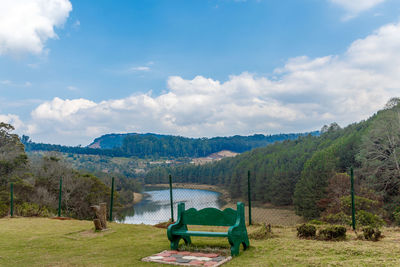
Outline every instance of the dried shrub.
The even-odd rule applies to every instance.
[[[346,239],[346,233],[347,229],[343,226],[337,225],[333,225],[319,230],[318,237],[318,239],[323,240],[330,240],[335,241],[342,240]]]
[[[273,237],[272,228],[270,224],[263,223],[260,228],[250,233],[249,233],[248,237],[251,239],[261,240],[263,239],[267,239]]]
[[[297,236],[300,238],[315,238],[316,236],[316,228],[314,225],[308,224],[303,224],[297,227]]]
[[[369,226],[362,229],[364,238],[365,240],[374,241],[378,241],[382,238],[382,234],[380,230],[378,228],[374,228],[374,227]]]

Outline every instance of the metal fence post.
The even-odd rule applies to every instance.
[[[351,197],[352,215],[352,227],[354,231],[356,226],[355,217],[355,209],[354,192],[354,175],[353,168],[352,166],[350,170],[351,186]]]
[[[248,210],[249,220],[249,225],[253,224],[252,223],[251,208],[251,191],[250,174],[250,170],[248,170],[248,206],[249,212]]]
[[[62,178],[60,178],[59,189],[59,198],[58,213],[58,217],[61,217],[61,208],[62,192]]]
[[[113,219],[112,215],[113,207],[114,189],[114,177],[112,177],[111,195],[110,204],[110,209],[109,220],[111,223]]]
[[[11,183],[10,186],[10,216],[13,217],[13,207],[14,209],[13,204],[13,183]]]
[[[171,214],[171,219],[173,223],[174,220],[173,204],[173,200],[172,185],[172,177],[170,173],[169,178],[169,182],[170,194],[170,198]]]

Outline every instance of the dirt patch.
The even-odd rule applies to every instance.
[[[173,223],[170,219],[169,221],[160,223],[153,226],[155,227],[165,229],[167,229],[169,225],[173,224],[174,222]]]
[[[109,229],[104,230],[100,231],[95,231],[91,229],[89,230],[79,232],[78,235],[81,237],[88,238],[92,238],[102,236],[115,232],[115,231],[109,228]]]
[[[53,217],[50,219],[63,220],[75,220],[73,218],[67,217]]]

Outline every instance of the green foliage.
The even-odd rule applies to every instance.
[[[382,218],[381,219],[378,215],[362,210],[358,210],[355,217],[356,219],[356,225],[359,226],[363,226],[380,227],[384,225],[385,223]],[[349,215],[343,212],[338,212],[340,213],[333,214],[329,214],[325,215],[322,219],[326,222],[331,224],[335,224],[346,225],[348,226],[352,224],[352,222],[351,215]]]
[[[9,210],[9,205],[5,204],[7,203],[0,202],[0,218],[6,216],[8,214]]]
[[[318,235],[318,239],[323,240],[333,240],[331,241],[345,240],[346,238],[346,231],[347,231],[346,227],[338,225],[332,225],[334,226],[329,226],[325,228],[319,230]]]
[[[22,138],[26,147],[27,151],[55,151],[67,153],[86,154],[118,157],[125,156],[133,156],[143,158],[175,157],[203,157],[222,150],[228,150],[240,153],[259,147],[262,147],[275,142],[291,139],[295,139],[305,134],[282,134],[265,136],[260,134],[249,136],[241,136],[206,138],[187,138],[179,136],[152,134],[133,134],[111,134],[96,138],[92,144],[88,147],[72,147],[31,142],[27,136]],[[93,148],[91,147],[99,147],[104,149]],[[311,134],[317,134],[317,131]]]
[[[333,176],[337,160],[332,149],[328,149],[315,153],[311,159],[305,164],[300,180],[296,185],[296,189],[293,196],[296,212],[297,214],[302,216],[307,219],[318,218],[322,210],[318,207],[317,203],[325,196],[325,190],[329,178]]]
[[[19,216],[26,217],[50,217],[52,214],[47,208],[43,206],[39,206],[38,204],[34,203],[29,203],[25,202],[23,203],[15,206],[15,214]]]
[[[308,224],[319,225],[327,224],[323,221],[317,220],[315,219],[313,219],[309,221],[308,220]]]
[[[381,210],[380,203],[376,200],[374,200],[359,196],[355,196],[356,209],[358,210],[362,210],[370,212],[378,212]],[[347,212],[347,214],[351,214],[351,197],[350,195],[341,198],[341,206],[342,210]]]
[[[367,226],[369,227],[365,227],[362,229],[364,238],[366,240],[374,241],[378,241],[382,236],[381,231],[377,228],[371,227],[373,226]]]
[[[323,217],[322,220],[328,223],[333,224],[347,225],[351,225],[352,221],[351,216],[346,214],[343,212],[338,212],[340,213],[332,214],[328,214]]]
[[[392,215],[396,224],[396,225],[400,226],[400,211],[394,211]]]
[[[316,228],[314,225],[308,224],[303,224],[297,227],[297,236],[300,238],[315,238],[316,236]]]
[[[363,226],[380,227],[384,225],[386,223],[377,215],[364,210],[360,210],[356,212],[356,225]]]

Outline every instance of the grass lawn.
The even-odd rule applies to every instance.
[[[158,264],[141,262],[141,258],[169,249],[169,243],[166,236],[166,230],[144,225],[128,225],[112,223],[109,231],[94,234],[92,222],[75,220],[64,221],[42,218],[5,218],[0,220],[0,266],[158,266]],[[223,266],[360,266],[400,266],[400,228],[386,228],[382,231],[386,238],[378,242],[373,242],[354,240],[354,233],[349,232],[347,241],[336,242],[305,240],[296,239],[296,229],[291,227],[273,228],[274,238],[260,241],[250,240],[251,248],[246,252],[241,251],[240,256],[235,258]],[[201,247],[228,247],[227,239],[221,238],[193,238],[194,245]],[[257,227],[249,227],[247,231],[252,232]]]

